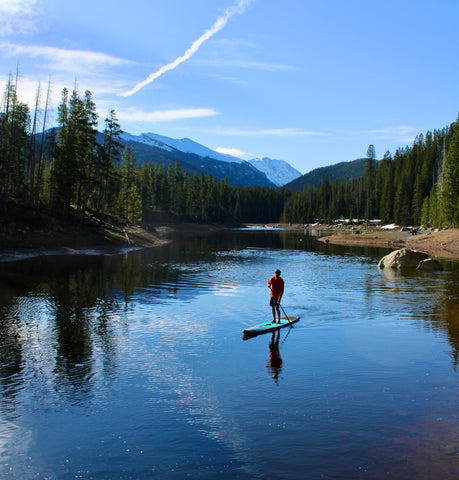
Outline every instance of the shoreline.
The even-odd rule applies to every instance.
[[[337,245],[369,247],[390,248],[397,250],[403,248],[409,248],[413,250],[424,252],[436,258],[447,260],[459,261],[459,229],[431,230],[414,234],[410,232],[402,231],[386,231],[379,229],[377,230],[358,234],[354,233],[336,233],[319,238],[318,240],[325,243],[329,243]]]
[[[202,233],[208,233],[226,229],[226,225],[199,224],[174,220],[152,224],[146,227],[136,226],[106,226],[102,228],[91,226],[77,226],[57,227],[47,230],[26,228],[20,229],[0,235],[0,263],[17,261],[40,256],[55,255],[114,255],[142,248],[149,248],[169,243],[180,237],[185,237]],[[397,227],[391,229],[369,224],[355,225],[341,225],[315,224],[311,225],[276,223],[263,225],[269,228],[278,228],[313,232],[319,236],[318,241],[338,245],[349,246],[399,249],[404,247],[424,252],[439,259],[459,261],[459,229],[432,230],[404,229]]]
[[[172,222],[165,224],[148,225],[148,228],[137,226],[116,227],[112,226],[103,228],[83,226],[74,226],[60,227],[48,230],[26,228],[7,233],[0,236],[0,263],[19,261],[36,257],[52,255],[114,255],[143,248],[151,248],[169,243],[180,237],[185,237],[201,233],[207,233],[224,229],[224,226],[205,224],[197,224],[186,222]]]
[[[437,229],[429,229],[394,226],[390,228],[369,224],[352,225],[348,224],[317,224],[310,225],[275,223],[265,225],[272,228],[282,228],[314,232],[319,235],[318,241],[338,245],[353,247],[391,248],[395,250],[403,248],[408,248],[426,253],[433,257],[446,260],[459,261],[459,228]]]

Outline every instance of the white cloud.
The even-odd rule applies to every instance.
[[[114,72],[115,68],[128,66],[134,63],[128,60],[103,53],[86,50],[75,50],[58,48],[50,46],[34,45],[23,45],[4,42],[0,42],[0,51],[3,55],[14,58],[19,65],[20,81],[24,95],[28,99],[35,96],[34,92],[40,79],[47,82],[50,76],[54,92],[59,93],[65,87],[72,89],[77,80],[77,89],[80,83],[84,90],[88,89],[95,95],[112,95],[124,90],[126,86],[126,82],[118,72]],[[27,65],[27,72],[22,73],[21,68],[23,64]]]
[[[119,120],[134,121],[159,122],[166,121],[170,121],[186,119],[207,117],[217,115],[220,113],[216,111],[208,108],[197,108],[193,109],[181,109],[159,110],[148,112],[135,109],[130,109],[123,111],[118,111],[117,113]]]
[[[236,148],[228,148],[222,147],[218,147],[214,149],[219,153],[225,154],[237,157],[242,157],[248,154]]]
[[[39,6],[37,0],[0,0],[0,36],[10,36],[16,34],[25,34],[30,33],[36,30],[34,22],[39,13]]]
[[[176,68],[182,63],[192,57],[199,49],[203,43],[220,31],[235,14],[242,14],[254,0],[238,0],[238,3],[234,6],[227,8],[223,16],[219,16],[211,28],[207,30],[196,40],[192,44],[185,52],[183,55],[177,58],[169,64],[165,65],[155,72],[151,73],[147,78],[136,85],[130,90],[121,95],[124,97],[128,97],[134,94],[147,85],[154,81],[163,74]]]
[[[25,78],[19,75],[18,84],[18,95],[20,100],[25,103],[28,104],[31,109],[35,103],[38,90],[39,82],[27,77]],[[50,90],[51,104],[55,104],[57,97],[57,92],[62,90],[63,87],[60,85],[50,84]],[[46,97],[48,86],[47,80],[46,82],[40,82],[40,98],[43,102]]]
[[[116,57],[103,53],[84,50],[77,50],[63,49],[49,46],[31,45],[20,45],[9,43],[4,43],[0,45],[0,49],[10,56],[27,56],[35,59],[40,58],[47,62],[41,66],[53,70],[69,72],[85,72],[92,69],[96,72],[112,67],[127,65],[132,63],[131,61]]]

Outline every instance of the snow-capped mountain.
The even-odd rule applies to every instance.
[[[124,133],[122,137],[126,140],[135,141],[167,150],[172,151],[171,147],[182,152],[194,154],[203,157],[208,157],[219,161],[241,163],[245,160],[229,155],[217,152],[194,141],[188,138],[176,139],[152,133],[144,133],[138,136]]]
[[[227,179],[230,185],[276,187],[265,174],[246,161],[242,159],[219,153],[189,139],[175,139],[150,133],[137,136],[125,132],[120,139],[121,143],[132,148],[138,165],[148,162],[167,166],[171,163],[178,162],[181,168],[191,173],[195,172],[199,174],[210,175],[219,180]]]
[[[178,160],[185,168],[191,169],[197,167],[201,171],[212,174],[217,178],[228,176],[230,183],[254,185],[268,185],[282,186],[303,175],[285,161],[270,159],[266,157],[259,157],[249,161],[229,155],[220,153],[194,141],[188,138],[176,139],[152,133],[144,133],[138,136],[123,132],[122,139],[125,143],[136,145],[136,159],[141,162],[145,157],[145,152],[138,151],[142,144],[145,148],[154,148],[169,154],[175,156],[180,152],[189,156]],[[232,180],[234,173],[230,172],[229,167],[235,172],[240,171],[236,174],[237,180]],[[190,168],[189,161],[195,166]],[[199,157],[199,166],[196,162]],[[230,167],[233,163],[234,167]]]
[[[267,178],[277,186],[282,186],[302,176],[302,173],[301,173],[284,160],[277,160],[266,157],[258,157],[249,161],[249,163],[267,176]]]

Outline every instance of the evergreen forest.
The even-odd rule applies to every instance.
[[[320,185],[305,188],[298,192],[285,188],[233,186],[226,179],[218,181],[211,176],[181,169],[179,164],[160,165],[153,159],[138,166],[132,148],[122,146],[120,139],[122,132],[115,110],[111,110],[103,122],[102,141],[98,140],[98,116],[91,92],[87,91],[82,95],[76,90],[63,89],[58,109],[57,128],[47,128],[50,86],[45,92],[38,85],[35,103],[32,108],[19,100],[16,84],[11,77],[5,86],[0,113],[0,205],[2,218],[8,218],[8,212],[12,207],[51,211],[62,218],[79,219],[89,215],[101,221],[109,218],[130,223],[148,222],[157,215],[175,215],[192,222],[239,223],[262,223],[283,221],[293,223],[331,222],[339,218],[363,221],[375,219],[400,225],[459,226],[459,119],[444,129],[418,135],[412,146],[398,149],[393,156],[388,152],[378,161],[372,144],[368,147],[364,176],[350,180],[330,182],[326,176]]]

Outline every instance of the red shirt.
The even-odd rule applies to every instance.
[[[270,287],[270,296],[275,298],[280,301],[282,297],[284,290],[284,283],[283,279],[279,276],[280,277],[272,276],[267,283],[267,286]]]

